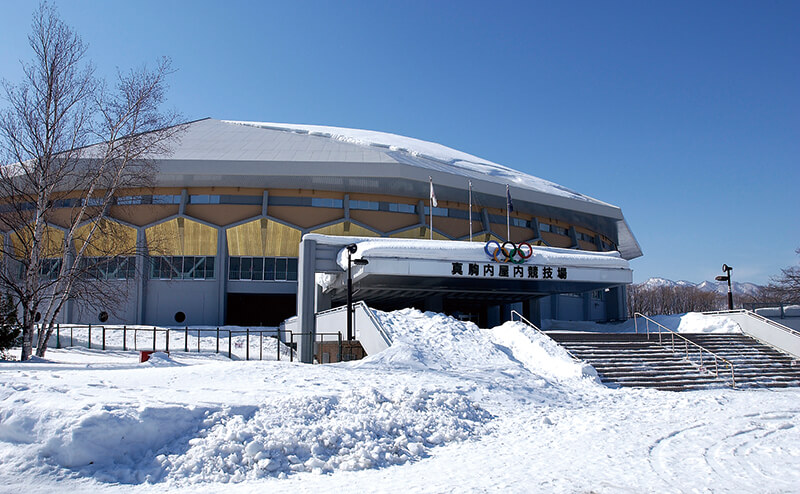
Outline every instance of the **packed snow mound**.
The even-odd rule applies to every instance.
[[[650,318],[670,330],[682,333],[742,333],[741,327],[735,321],[724,315],[711,315],[695,312],[672,315],[658,315]],[[639,334],[647,331],[647,321],[643,318],[632,318],[623,322],[607,323],[600,323],[588,321],[574,321],[547,319],[542,321],[542,329],[557,331],[567,330],[572,331],[618,333],[632,333],[637,331],[637,324]],[[658,332],[658,327],[650,322],[649,326],[651,332]]]
[[[516,367],[522,367],[536,378],[543,378],[549,382],[562,380],[596,376],[594,368],[571,358],[569,354],[553,340],[520,322],[508,322],[493,329],[482,329],[471,322],[460,321],[443,314],[428,312],[423,313],[415,309],[404,309],[392,312],[374,311],[393,343],[389,349],[369,358],[366,362],[421,369],[466,372],[505,372]]]
[[[510,356],[512,356],[533,373],[539,374],[554,379],[588,377],[597,378],[597,371],[588,364],[575,362],[566,350],[550,338],[536,331],[532,328],[520,322],[507,322],[502,325],[489,330],[496,345],[507,348]]]
[[[296,472],[330,473],[336,470],[358,470],[395,465],[426,456],[430,448],[452,441],[466,439],[475,434],[491,416],[473,404],[466,396],[448,392],[400,389],[387,396],[374,388],[348,392],[340,396],[292,397],[262,406],[249,418],[243,415],[223,416],[217,414],[208,418],[205,430],[189,441],[190,447],[184,454],[162,455],[158,459],[171,480],[191,479],[191,481],[238,482],[266,477],[283,477]]]

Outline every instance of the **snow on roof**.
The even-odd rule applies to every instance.
[[[369,130],[344,128],[329,126],[222,120],[226,123],[328,138],[332,140],[365,147],[383,149],[388,152],[409,156],[416,159],[411,161],[401,160],[414,165],[435,170],[453,172],[455,168],[464,175],[501,184],[508,184],[545,193],[601,204],[605,203],[560,185],[510,168],[440,144],[395,134]],[[447,168],[440,167],[443,163]]]
[[[468,262],[485,262],[488,257],[483,242],[402,239],[384,238],[354,240],[358,248],[353,258],[367,257],[371,259],[378,258],[406,258],[436,260],[446,259]],[[613,269],[629,269],[629,262],[621,258],[619,252],[593,252],[551,247],[531,246],[532,256],[526,261],[533,264],[551,264],[568,267],[589,267]],[[337,262],[342,269],[347,270],[347,248],[342,248],[338,255]],[[317,239],[318,235],[310,233],[303,238]]]

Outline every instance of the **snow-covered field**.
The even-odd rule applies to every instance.
[[[282,361],[231,361],[220,355],[174,352],[139,365],[135,351],[51,350],[46,362],[0,363],[0,492],[365,492],[798,492],[800,479],[800,390],[713,390],[678,393],[631,389],[608,389],[597,382],[592,368],[571,361],[560,347],[521,324],[509,323],[489,330],[436,314],[407,310],[378,314],[395,340],[390,349],[359,362],[314,366]]]

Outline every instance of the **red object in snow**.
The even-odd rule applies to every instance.
[[[153,353],[155,353],[155,352],[151,350],[145,351],[144,350],[139,352],[140,354],[140,363],[148,361]],[[165,353],[169,356],[169,352],[162,352]]]

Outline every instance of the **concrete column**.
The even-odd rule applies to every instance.
[[[298,282],[297,305],[298,328],[302,335],[298,342],[298,352],[301,362],[308,363],[313,362],[316,327],[315,299],[316,291],[315,273],[316,267],[316,240],[303,239],[300,244],[298,268]]]
[[[216,268],[218,296],[218,325],[224,325],[227,311],[227,286],[228,258],[226,230],[220,228],[218,231]]]
[[[559,300],[560,298],[559,294],[553,294],[549,296],[550,300],[550,317],[555,320],[559,318]]]
[[[487,308],[487,328],[491,328],[497,326],[501,324],[500,319],[500,305],[493,305],[488,307]]]
[[[135,324],[141,325],[145,323],[146,311],[146,287],[149,276],[149,258],[147,248],[145,230],[142,228],[137,230],[136,251],[138,255],[136,257],[136,299],[137,303]]]
[[[587,292],[582,294],[583,317],[582,320],[587,321],[591,320],[591,292]]]
[[[541,307],[540,303],[542,299],[540,298],[532,298],[523,302],[523,315],[531,322],[538,327],[541,328]]]

